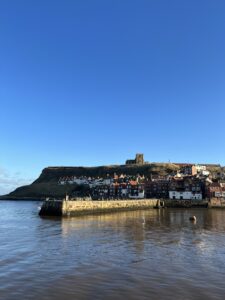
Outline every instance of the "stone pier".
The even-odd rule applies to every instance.
[[[72,216],[79,216],[83,215],[103,213],[112,212],[133,210],[148,209],[155,207],[159,204],[157,199],[143,199],[141,200],[120,200],[98,201],[71,201],[61,200],[63,201],[57,200],[47,200],[43,202],[41,209],[39,213],[40,216],[61,216],[65,217]]]

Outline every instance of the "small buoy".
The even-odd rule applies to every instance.
[[[196,221],[197,220],[196,216],[192,216],[188,219],[191,221]]]

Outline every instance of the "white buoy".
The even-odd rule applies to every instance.
[[[196,216],[192,216],[188,219],[191,221],[196,221],[197,220]]]

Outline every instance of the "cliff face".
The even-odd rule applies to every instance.
[[[69,176],[74,176],[81,177],[79,176],[96,177],[105,177],[107,174],[112,175],[115,173],[120,174],[135,175],[139,173],[140,175],[144,175],[148,177],[152,174],[166,175],[171,173],[177,170],[179,167],[173,164],[168,164],[152,163],[154,164],[136,165],[116,165],[110,166],[88,167],[49,167],[44,169],[38,179],[34,181],[31,185],[25,186],[18,188],[14,191],[8,195],[1,198],[8,199],[23,199],[30,198],[37,199],[49,197],[63,198],[67,192],[69,194],[76,192],[80,192],[83,193],[87,192],[86,188],[79,186],[75,184],[71,185],[58,185],[58,181],[60,177]]]

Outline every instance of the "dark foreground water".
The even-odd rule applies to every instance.
[[[37,202],[20,202],[0,201],[0,299],[138,299],[225,299],[225,210],[216,210],[199,209],[195,210],[175,209],[169,209],[127,212],[68,219],[43,219],[38,216],[38,208],[42,204]],[[188,217],[194,214],[197,218],[197,224],[192,224]]]

